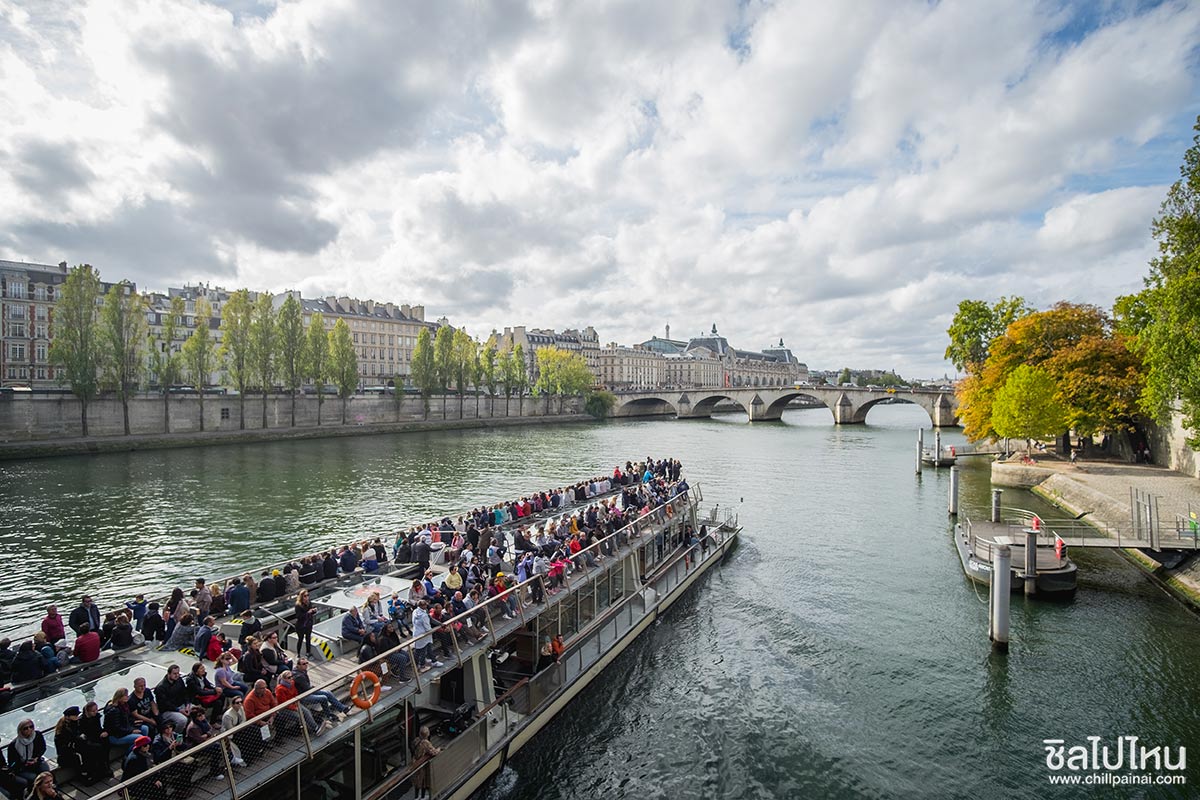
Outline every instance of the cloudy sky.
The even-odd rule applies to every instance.
[[[1153,248],[1148,226],[1191,141],[1197,113],[1200,2],[763,2],[759,0],[408,2],[401,0],[121,0],[0,0],[0,257],[46,263],[93,263],[106,279],[128,278],[152,290],[194,281],[417,303],[480,336],[505,325],[597,327],[603,342],[693,335],[714,324],[739,347],[758,348],[782,338],[813,368],[892,368],[917,377],[944,373],[945,330],[960,299],[1019,294],[1041,307],[1063,299],[1104,305],[1139,286]]]

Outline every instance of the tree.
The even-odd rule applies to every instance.
[[[303,322],[303,313],[300,303],[294,294],[288,293],[279,311],[276,326],[277,352],[277,365],[284,384],[291,396],[291,427],[295,427],[296,394],[304,380],[304,364],[305,332]]]
[[[412,381],[421,392],[423,407],[423,418],[428,419],[430,396],[437,386],[438,379],[434,357],[432,339],[429,328],[423,327],[418,335],[412,358]]]
[[[1184,427],[1191,431],[1187,445],[1200,450],[1200,287],[1200,120],[1198,116],[1192,146],[1185,152],[1179,178],[1170,188],[1157,216],[1152,222],[1151,231],[1158,244],[1158,255],[1151,261],[1145,289],[1134,302],[1126,301],[1122,310],[1140,312],[1140,318],[1132,316],[1136,333],[1135,346],[1146,366],[1146,383],[1141,400],[1141,408],[1154,419],[1163,421],[1172,407],[1178,404]]]
[[[517,344],[510,354],[513,372],[513,384],[519,400],[519,416],[523,415],[523,397],[529,386],[529,375],[522,345]]]
[[[498,376],[497,359],[497,349],[494,339],[490,337],[481,354],[480,367],[480,380],[487,386],[489,394],[489,417],[494,416],[494,397],[496,392]]]
[[[437,387],[442,396],[442,403],[443,419],[446,419],[446,397],[448,393],[448,388],[454,374],[454,329],[447,325],[442,325],[438,330],[434,340],[434,362],[437,378]]]
[[[102,348],[97,329],[97,302],[100,296],[99,274],[91,265],[83,264],[72,269],[62,287],[60,297],[55,305],[53,337],[49,352],[50,363],[60,367],[59,382],[68,382],[72,392],[80,401],[81,411],[82,435],[89,436],[87,413],[88,404],[97,394]]]
[[[550,396],[557,392],[558,379],[557,375],[564,351],[552,346],[537,349],[535,354],[538,376],[533,388],[546,398],[545,413],[549,413]]]
[[[1044,370],[1024,364],[1014,369],[1003,386],[996,392],[993,408],[992,423],[998,435],[1005,438],[1023,438],[1028,440],[1054,435],[1066,428],[1068,417],[1067,407],[1058,399],[1058,388],[1053,378]]]
[[[504,350],[500,355],[499,371],[501,384],[506,398],[506,412],[505,417],[509,417],[509,402],[514,389],[518,381],[517,372],[520,366],[514,367],[514,362],[512,350]]]
[[[330,334],[330,376],[339,396],[342,400],[342,425],[346,424],[347,399],[352,395],[358,383],[358,369],[357,358],[352,342],[350,330],[344,319],[338,318]]]
[[[194,312],[195,328],[184,343],[181,350],[182,360],[188,376],[188,381],[197,388],[199,401],[199,428],[202,433],[205,429],[204,420],[204,387],[208,382],[210,374],[217,365],[218,357],[210,326],[211,314],[211,307],[206,299],[201,298],[196,301]]]
[[[262,429],[267,428],[267,393],[273,386],[276,367],[277,324],[272,296],[265,292],[260,294],[252,309],[249,333],[250,343],[250,357],[253,373],[262,390]]]
[[[563,398],[570,396],[577,396],[583,394],[596,384],[596,378],[587,366],[586,360],[581,354],[565,352],[558,367],[556,379],[556,391],[560,398],[559,413],[563,411]]]
[[[944,357],[951,361],[959,371],[971,372],[976,367],[984,365],[989,355],[991,343],[1005,332],[1011,323],[1033,311],[1020,296],[1002,297],[990,306],[983,300],[964,300],[959,303],[957,311],[947,332],[950,340]]]
[[[321,425],[321,412],[323,404],[325,382],[329,374],[329,337],[324,325],[323,315],[319,312],[314,312],[311,317],[305,338],[303,357],[304,377],[313,383],[318,403],[317,426]]]
[[[124,435],[130,435],[129,410],[129,398],[141,381],[145,365],[143,348],[147,337],[147,323],[144,299],[134,291],[133,286],[126,280],[111,286],[105,297],[101,317],[100,334],[102,345],[102,364],[105,383],[114,388],[122,405]]]
[[[842,370],[839,376],[838,381],[839,386],[851,383],[851,374],[850,369],[847,367]]]
[[[474,388],[474,392],[476,399],[476,419],[480,418],[480,388],[482,384],[483,372],[483,354],[478,342],[473,340],[474,354],[470,361],[468,379]]]
[[[170,433],[170,388],[181,380],[182,368],[182,355],[176,351],[174,343],[180,327],[183,323],[186,310],[185,299],[177,294],[171,298],[169,309],[162,322],[161,332],[155,344],[152,366],[162,391],[164,404],[164,433]]]
[[[466,386],[473,372],[478,347],[476,342],[465,330],[460,328],[454,331],[452,338],[452,348],[451,361],[453,375],[460,399],[460,420],[464,415],[464,396]]]
[[[239,396],[239,429],[245,429],[244,399],[252,378],[252,369],[250,335],[253,312],[248,289],[242,289],[233,293],[222,309],[221,322],[221,342],[220,356],[225,362],[229,371],[230,377]],[[203,384],[198,384],[197,388],[203,393]]]
[[[1096,306],[1061,302],[1046,311],[1030,313],[1013,321],[1002,335],[992,340],[987,360],[981,365],[975,365],[958,389],[960,419],[968,438],[975,440],[1003,435],[995,428],[993,406],[999,391],[1018,367],[1025,365],[1037,367],[1047,373],[1056,386],[1057,397],[1066,409],[1066,424],[1086,435],[1102,430],[1125,430],[1133,427],[1137,409],[1135,398],[1141,394],[1143,377],[1139,360],[1129,348],[1129,338],[1116,330],[1107,314]]]

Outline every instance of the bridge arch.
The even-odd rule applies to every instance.
[[[765,421],[780,420],[784,410],[794,399],[801,398],[811,400],[824,406],[834,415],[834,409],[830,408],[826,400],[814,393],[801,390],[795,391],[786,391],[763,408],[754,419],[758,421]]]
[[[621,404],[613,410],[611,416],[615,418],[626,417],[662,415],[679,415],[679,410],[676,404],[664,397],[653,396],[632,398]]]
[[[693,394],[686,394],[680,398],[681,418],[711,417],[716,406],[723,401],[727,401],[739,407],[748,418],[752,418],[751,409],[746,407],[744,403],[731,393],[727,394],[718,393],[708,394]]]
[[[933,413],[926,403],[898,393],[884,397],[878,397],[867,400],[854,409],[850,419],[843,421],[855,424],[862,424],[866,422],[867,415],[871,409],[881,404],[902,403],[916,406],[924,410],[929,417],[931,423],[935,422]]]

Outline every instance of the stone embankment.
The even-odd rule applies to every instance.
[[[992,463],[991,479],[994,486],[1029,489],[1073,516],[1081,516],[1081,521],[1097,523],[1097,527],[1132,532],[1130,489],[1135,488],[1157,497],[1159,518],[1162,525],[1172,529],[1178,515],[1186,519],[1191,510],[1200,514],[1200,484],[1191,476],[1153,465],[1082,461],[1075,465],[1059,461],[1049,460],[1033,465],[1009,462]],[[1126,549],[1120,552],[1178,598],[1200,611],[1200,556],[1190,555],[1174,568],[1169,568],[1144,550]]]
[[[511,399],[507,404],[502,396],[491,403],[485,396],[477,406],[474,397],[466,398],[460,413],[458,398],[433,399],[428,415],[424,414],[419,398],[404,397],[398,407],[391,397],[356,396],[347,403],[346,424],[342,424],[342,403],[336,399],[325,401],[319,426],[316,398],[298,398],[295,426],[290,425],[290,397],[267,397],[267,426],[262,427],[262,397],[245,398],[245,429],[241,429],[238,396],[206,396],[203,411],[206,430],[199,430],[200,405],[196,397],[171,398],[171,424],[168,432],[164,423],[161,399],[139,398],[131,406],[131,435],[122,435],[120,403],[105,399],[89,406],[89,436],[82,437],[78,403],[72,398],[10,398],[0,403],[0,460],[125,451],[437,430],[474,429],[555,422],[580,422],[594,419],[582,411],[582,399],[538,398]]]

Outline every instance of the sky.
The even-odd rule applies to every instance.
[[[1062,300],[1102,305],[1139,288],[1155,248],[1149,227],[1192,142],[1199,106],[1200,2],[984,2],[681,0],[407,2],[403,0],[99,0],[0,0],[0,257],[42,263],[92,263],[106,280],[128,279],[151,291],[192,282],[416,304],[481,338],[505,326],[597,328],[602,343],[697,335],[715,325],[737,348],[758,349],[782,340],[812,369],[894,369],[908,377],[954,376],[944,357],[947,328],[960,300],[1019,295],[1040,309]]]

